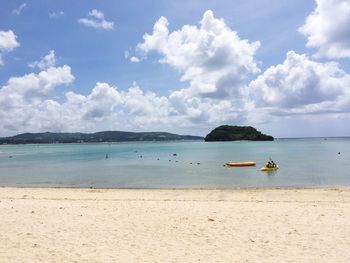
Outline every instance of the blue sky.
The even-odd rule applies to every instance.
[[[117,130],[150,131],[157,130],[204,135],[217,125],[224,124],[252,125],[277,137],[349,135],[350,71],[350,32],[348,28],[350,5],[349,0],[281,1],[240,0],[236,1],[17,1],[3,1],[0,10],[0,60],[0,116],[3,120],[0,126],[0,137],[22,132],[53,131],[84,131]]]

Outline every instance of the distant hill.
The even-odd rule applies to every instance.
[[[139,141],[163,141],[186,140],[203,140],[203,137],[187,135],[180,135],[164,132],[135,132],[113,131],[102,131],[104,132],[90,133],[53,133],[49,132],[41,133],[25,133],[10,137],[0,138],[0,144],[17,144],[40,143],[73,143],[96,142],[116,142]]]
[[[218,127],[213,130],[205,137],[205,141],[234,141],[239,140],[262,141],[272,141],[275,139],[271,136],[267,135],[261,133],[261,132],[250,126],[234,126],[224,125]]]

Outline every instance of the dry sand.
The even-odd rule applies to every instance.
[[[350,262],[350,188],[328,189],[291,189],[195,190],[110,190],[76,189],[8,188],[0,188],[0,262]]]

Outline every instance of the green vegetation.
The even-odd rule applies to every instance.
[[[103,131],[105,132],[90,133],[92,134],[84,133],[53,133],[49,132],[41,133],[26,133],[17,135],[12,137],[0,138],[0,144],[17,144],[40,143],[64,143],[107,142],[116,142],[139,141],[162,141],[185,140],[203,140],[203,138],[198,136],[182,135],[173,134],[164,132],[134,132],[112,131]]]
[[[213,130],[205,137],[205,141],[234,141],[239,140],[262,141],[272,141],[275,139],[271,136],[267,135],[261,133],[261,132],[250,126],[236,126],[224,125],[218,127]]]

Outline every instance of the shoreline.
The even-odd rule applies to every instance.
[[[271,187],[267,186],[258,187],[254,186],[250,187],[215,187],[158,187],[99,187],[88,186],[90,187],[72,186],[65,186],[67,185],[60,186],[26,185],[20,186],[22,185],[0,185],[0,189],[12,188],[13,189],[63,189],[67,189],[90,190],[143,190],[171,190],[194,191],[199,190],[218,191],[222,190],[223,191],[256,190],[309,190],[318,189],[323,190],[321,189],[328,190],[350,190],[350,185],[318,186],[275,186]]]
[[[0,261],[7,262],[191,262],[350,262],[350,187],[333,188],[291,189],[113,189],[67,188],[28,188],[0,187],[0,209],[2,213],[0,223]]]

